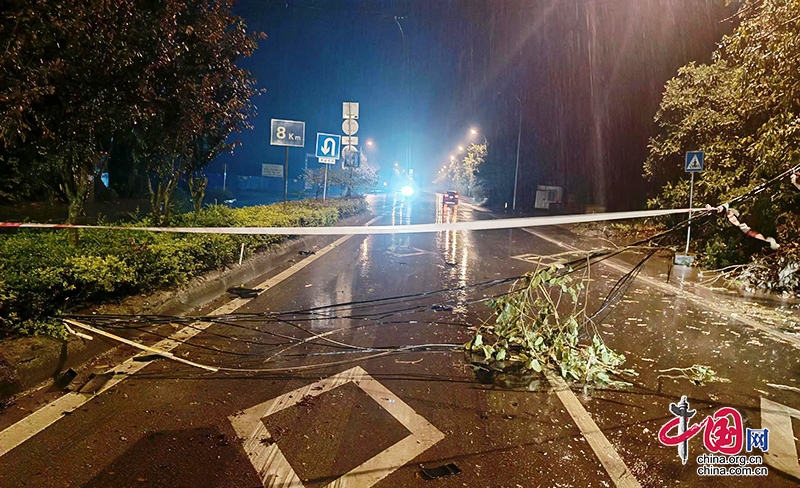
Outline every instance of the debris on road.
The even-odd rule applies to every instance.
[[[708,366],[700,365],[694,365],[687,368],[670,368],[657,371],[660,373],[664,373],[675,372],[679,374],[675,375],[659,374],[657,378],[686,379],[698,386],[707,383],[712,383],[714,382],[727,383],[731,381],[726,378],[719,377],[715,371]]]
[[[461,474],[462,471],[454,463],[450,463],[445,465],[434,468],[421,468],[421,473],[423,478],[427,480],[431,480],[448,477]]]
[[[419,359],[411,361],[405,361],[396,359],[395,362],[395,363],[400,364],[418,364],[423,361],[424,358],[419,358]]]
[[[298,254],[306,256],[311,255],[315,255],[316,253],[315,251],[307,250],[302,250],[298,252]]]
[[[769,386],[780,390],[791,391],[800,393],[800,388],[787,385],[777,384],[767,383],[767,386]]]
[[[305,395],[297,404],[298,406],[302,406],[307,408],[310,409],[314,407],[316,403],[317,400],[315,396],[309,395]]]
[[[59,375],[55,382],[57,386],[67,391],[72,391],[76,389],[77,385],[75,379],[77,378],[78,374],[74,369],[70,368],[65,371]]]
[[[259,293],[263,291],[262,289],[253,289],[241,287],[232,287],[228,289],[227,288],[227,292],[233,295],[235,295],[239,298],[256,298],[259,294]]]

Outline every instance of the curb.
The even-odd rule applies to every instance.
[[[280,265],[285,263],[288,257],[323,240],[321,236],[295,237],[273,248],[250,257],[240,265],[235,264],[230,268],[212,271],[191,280],[189,284],[177,290],[161,290],[146,296],[145,305],[130,303],[141,299],[142,295],[127,297],[118,305],[101,304],[87,309],[83,313],[102,310],[98,313],[141,313],[161,315],[182,315],[194,310],[224,294],[228,288],[249,282]],[[48,336],[32,336],[0,341],[0,412],[4,400],[55,378],[68,369],[76,367],[117,347],[120,343],[97,336],[90,342],[71,335],[65,341]],[[336,225],[360,225],[374,215],[368,211],[340,220]]]

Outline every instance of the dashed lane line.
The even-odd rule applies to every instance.
[[[562,404],[567,411],[594,452],[612,480],[618,488],[641,488],[640,484],[624,462],[619,454],[566,383],[563,378],[551,372],[546,372],[546,376]]]

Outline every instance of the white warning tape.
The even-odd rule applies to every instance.
[[[424,233],[446,231],[473,230],[490,230],[544,226],[644,218],[694,212],[706,212],[705,208],[653,210],[537,217],[484,220],[454,223],[377,226],[364,227],[360,226],[302,227],[151,227],[76,225],[32,223],[0,222],[0,228],[63,229],[87,229],[206,234],[223,234],[256,235],[268,234],[279,235],[358,235]]]

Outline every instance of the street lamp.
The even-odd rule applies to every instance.
[[[480,132],[476,129],[471,127],[470,132],[472,135],[476,135]],[[479,134],[483,136],[484,140],[484,144],[488,146],[488,141],[486,137],[483,133],[481,133]]]
[[[462,146],[458,146],[458,151],[459,153],[464,151],[464,147]]]
[[[522,122],[523,110],[522,103],[518,95],[514,95],[514,97],[517,101],[519,105],[519,112],[518,135],[517,151],[515,169],[514,187],[512,203],[512,212],[515,211],[518,185],[519,161],[520,150],[521,140],[521,126]],[[498,92],[498,95],[502,95],[502,92]]]
[[[369,146],[373,146],[373,144],[374,144],[372,140],[367,140],[367,145]]]

